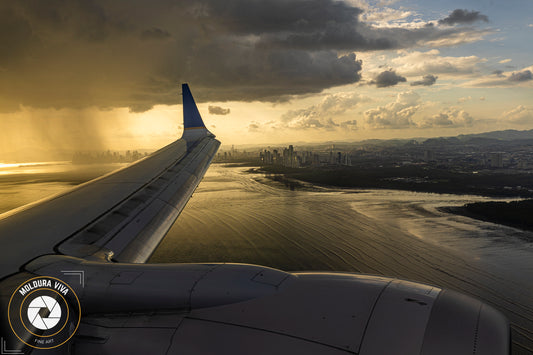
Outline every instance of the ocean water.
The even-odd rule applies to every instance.
[[[478,297],[505,313],[512,323],[513,354],[530,354],[533,350],[533,233],[438,211],[441,206],[458,206],[469,202],[489,200],[485,197],[448,195],[385,190],[360,190],[330,189],[307,185],[302,189],[291,190],[281,183],[271,181],[263,176],[246,173],[244,168],[230,168],[213,164],[202,182],[177,221],[152,257],[150,262],[238,262],[259,264],[290,271],[311,270],[360,272],[407,279],[452,289]]]
[[[21,206],[46,198],[65,191],[72,187],[127,165],[122,164],[82,165],[74,165],[67,161],[52,162],[25,163],[19,164],[4,164],[0,163],[0,214]]]
[[[480,298],[504,312],[512,322],[514,343],[513,353],[527,353],[533,346],[533,233],[442,212],[437,208],[443,206],[457,206],[468,202],[488,200],[484,197],[430,194],[388,190],[337,189],[306,185],[300,189],[291,190],[281,183],[272,181],[259,174],[248,174],[245,169],[213,164],[179,218],[148,262],[235,262],[259,264],[290,271],[312,270],[360,272],[402,278],[457,290]],[[6,167],[12,172],[3,174],[0,165],[0,213],[61,191],[76,184],[117,168],[119,166],[73,166],[67,163],[52,163],[40,166]]]

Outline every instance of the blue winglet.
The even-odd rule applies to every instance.
[[[195,102],[187,83],[182,84],[183,105],[183,109],[184,129],[205,128],[205,125],[202,119]]]
[[[195,140],[207,136],[215,136],[207,130],[199,112],[191,92],[187,83],[182,84],[183,108],[183,117],[184,129],[182,137],[183,138],[191,140]]]

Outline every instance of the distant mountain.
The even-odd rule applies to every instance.
[[[460,140],[462,144],[480,145],[485,145],[501,143],[502,139],[491,138],[485,137],[473,136],[468,136]]]
[[[419,142],[424,146],[428,147],[460,145],[470,144],[473,145],[492,145],[504,143],[504,141],[511,141],[525,143],[525,141],[530,141],[533,145],[533,130],[526,130],[522,131],[509,129],[509,130],[494,131],[475,134],[470,134],[447,137],[423,138],[397,139],[382,140],[380,139],[370,139],[358,142],[360,144],[391,146],[409,144],[415,144],[415,142]]]
[[[476,134],[459,135],[454,137],[446,137],[428,138],[421,143],[425,146],[475,145],[481,146],[484,145],[493,145],[502,144],[505,142],[510,141],[523,143],[531,141],[533,144],[533,130],[520,131],[516,130],[504,130],[500,131],[495,131]]]
[[[467,145],[489,145],[508,144],[509,140],[517,144],[533,144],[533,130],[524,130],[522,131],[509,129],[507,130],[494,131],[475,134],[464,134],[456,136],[440,137],[429,138],[425,137],[418,137],[395,139],[369,139],[358,141],[338,141],[316,142],[305,142],[301,141],[285,143],[269,144],[251,144],[235,146],[238,150],[263,148],[267,146],[280,147],[284,147],[290,144],[301,150],[324,149],[331,149],[331,146],[335,146],[335,149],[348,149],[351,147],[372,146],[391,147],[407,145],[416,145],[417,143],[429,148],[440,146]],[[227,144],[222,147],[222,150],[229,150],[231,146]]]
[[[463,135],[459,135],[458,138],[462,139],[467,138],[472,138],[476,137],[483,138],[488,138],[502,140],[526,140],[533,139],[533,130],[525,130],[523,131],[513,130],[509,130],[495,131],[476,134]]]
[[[425,146],[436,146],[451,145],[464,144],[459,138],[455,137],[440,137],[436,138],[430,138],[421,143]]]

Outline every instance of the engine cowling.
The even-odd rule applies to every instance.
[[[345,273],[289,273],[261,266],[240,264],[130,264],[94,262],[65,256],[44,256],[25,266],[31,274],[55,277],[73,286],[80,300],[82,313],[81,324],[69,347],[72,353],[86,354],[118,352],[122,353],[239,354],[270,354],[274,353],[339,354],[507,354],[509,350],[509,326],[504,316],[491,307],[474,298],[452,291],[413,282],[376,276]],[[78,276],[66,275],[65,270],[83,271],[84,283],[80,284]]]

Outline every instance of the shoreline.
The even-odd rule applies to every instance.
[[[354,171],[354,169],[324,170],[318,170],[278,167],[268,168],[243,164],[241,165],[229,165],[233,167],[248,167],[245,173],[262,174],[267,178],[279,182],[289,184],[311,185],[315,187],[341,190],[350,189],[356,189],[395,190],[426,193],[461,195],[473,195],[498,199],[511,198],[533,198],[533,190],[517,192],[503,187],[481,187],[461,185],[455,182],[443,181],[421,181],[416,177],[395,176],[391,174],[384,174],[377,177],[374,170],[371,171],[372,176],[364,178],[365,170]],[[347,170],[348,174],[341,174]]]
[[[439,211],[462,216],[527,231],[533,231],[533,222],[529,222],[529,216],[533,214],[533,200],[525,200],[516,201],[511,205],[510,203],[501,201],[468,203],[462,206],[447,206],[438,208]],[[412,186],[406,188],[396,187],[382,186],[378,183],[372,186],[342,186],[318,183],[311,179],[307,180],[294,177],[287,177],[288,173],[280,172],[273,173],[261,167],[252,167],[244,171],[247,173],[263,175],[265,179],[273,182],[271,186],[284,187],[291,190],[320,191],[323,187],[324,189],[341,191],[347,189],[355,189],[394,190],[425,193],[447,194],[460,195],[471,195],[482,196],[492,198],[515,198],[519,197],[514,194],[504,195],[497,194],[493,195],[476,193],[476,191],[463,191],[457,192],[438,189],[433,190],[428,188],[418,189]],[[520,220],[516,215],[522,216]],[[293,171],[297,169],[289,169]]]
[[[511,202],[478,202],[476,203],[472,203],[461,206],[450,206],[437,208],[440,212],[450,213],[500,225],[518,229],[525,231],[533,231],[533,224],[528,217],[531,215],[531,206],[523,206],[513,207]],[[518,205],[523,204],[529,204],[533,202],[533,200],[522,200],[520,201],[515,201]],[[493,206],[496,204],[502,204],[499,206]],[[529,242],[533,242],[533,240],[528,240]]]

